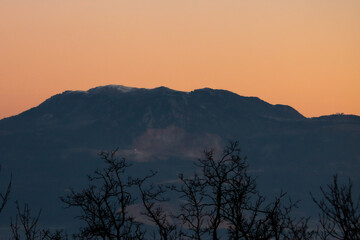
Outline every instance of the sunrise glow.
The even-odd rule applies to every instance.
[[[155,0],[149,1],[131,0],[51,0],[0,0],[0,119],[17,114],[39,104],[47,98],[65,90],[85,90],[99,85],[118,84],[128,86],[150,88],[162,86],[184,91],[207,87],[225,89],[246,96],[256,96],[272,104],[288,104],[307,117],[317,116],[341,112],[360,115],[360,1],[356,0],[240,0]]]

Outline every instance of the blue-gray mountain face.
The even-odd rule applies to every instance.
[[[336,115],[314,118],[306,118],[289,106],[269,104],[255,97],[245,97],[223,90],[201,89],[190,92],[175,91],[164,87],[153,89],[138,89],[112,85],[90,89],[90,91],[69,91],[53,96],[40,105],[19,115],[0,120],[0,163],[3,167],[0,177],[1,190],[12,173],[13,179],[11,201],[28,202],[35,212],[42,207],[42,220],[52,226],[61,226],[71,225],[73,213],[63,209],[58,197],[66,195],[69,187],[79,188],[87,182],[86,175],[102,164],[96,153],[102,150],[111,150],[119,146],[119,154],[133,162],[133,174],[144,176],[151,169],[159,171],[158,181],[171,181],[177,178],[179,172],[191,173],[195,171],[193,161],[200,157],[204,148],[220,149],[230,140],[238,140],[250,167],[250,172],[258,177],[258,185],[264,194],[270,195],[282,189],[290,194],[293,199],[301,199],[300,210],[312,214],[313,207],[308,192],[316,192],[319,186],[330,182],[333,174],[338,173],[340,178],[351,177],[356,187],[360,185],[360,116]],[[8,204],[0,219],[1,226],[8,226],[9,218],[15,211],[13,204]]]

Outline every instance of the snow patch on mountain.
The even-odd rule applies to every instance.
[[[97,94],[100,93],[104,94],[109,93],[113,93],[111,94],[118,92],[123,93],[127,93],[139,90],[147,90],[149,89],[141,88],[129,87],[121,85],[117,85],[113,84],[111,85],[101,86],[89,89],[87,92],[89,93],[93,93]]]
[[[122,85],[108,85],[107,87],[116,89],[116,90],[126,93],[126,92],[130,92],[139,89],[137,88],[124,86]]]

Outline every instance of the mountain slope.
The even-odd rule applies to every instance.
[[[0,162],[6,171],[14,175],[13,194],[12,198],[28,202],[35,208],[43,208],[43,217],[49,224],[62,225],[71,213],[62,211],[58,197],[65,194],[69,186],[79,187],[86,183],[86,174],[102,164],[95,155],[101,150],[109,150],[119,146],[121,155],[134,162],[137,174],[144,174],[150,169],[159,170],[162,179],[176,178],[179,171],[192,172],[193,168],[191,161],[201,156],[203,148],[219,149],[229,140],[239,140],[244,153],[248,157],[251,171],[258,176],[260,187],[270,194],[282,188],[293,194],[295,198],[308,198],[308,191],[315,191],[319,185],[327,182],[334,173],[353,178],[355,184],[360,184],[360,117],[345,115],[324,116],[319,118],[306,118],[289,106],[269,104],[255,97],[243,97],[228,91],[204,88],[188,92],[175,91],[164,87],[152,89],[129,88],[122,86],[111,85],[83,91],[69,91],[53,96],[38,106],[16,116],[0,120]],[[311,209],[310,201],[304,200],[305,209]],[[8,207],[5,214],[11,214],[14,208]]]

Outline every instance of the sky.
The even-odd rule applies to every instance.
[[[84,90],[101,85],[116,84],[134,87],[151,88],[165,86],[176,90],[187,91],[206,87],[229,90],[244,96],[256,96],[272,104],[284,104],[292,106],[305,116],[310,117],[339,113],[360,115],[360,0],[354,0],[74,0],[0,0],[0,119],[14,115],[38,105],[52,95],[68,90]]]

